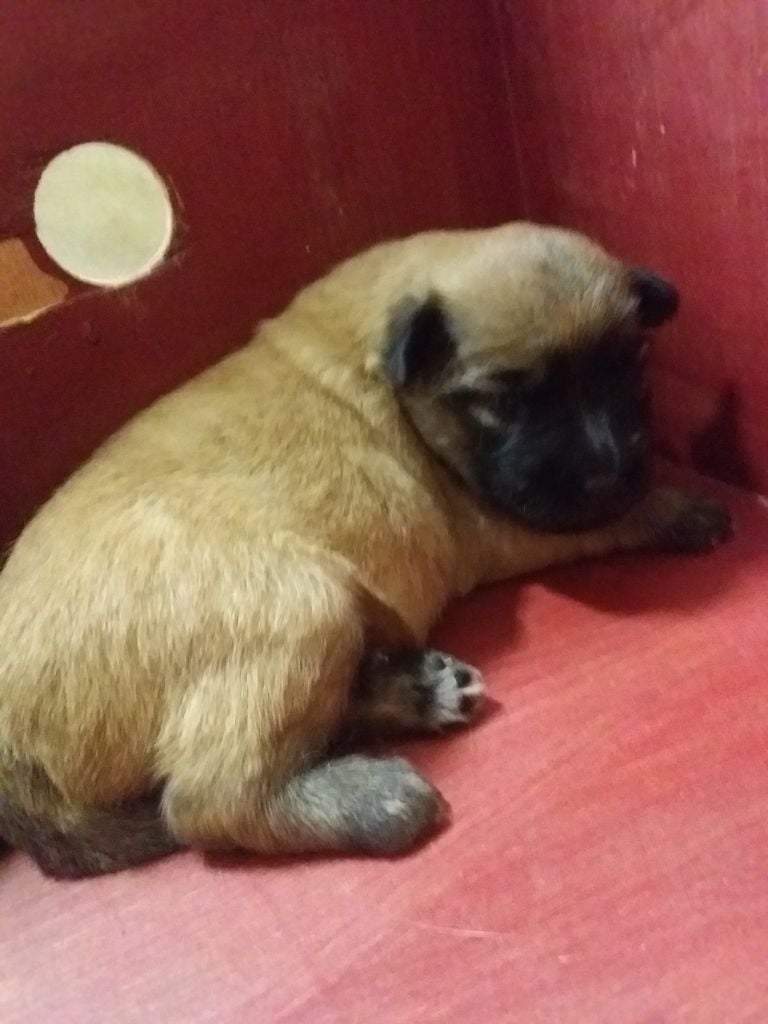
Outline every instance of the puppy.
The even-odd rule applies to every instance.
[[[303,291],[280,317],[263,324],[250,344],[149,408],[111,438],[50,500],[22,533],[0,577],[0,836],[30,853],[51,876],[82,876],[126,868],[185,846],[213,849],[244,848],[265,854],[339,851],[398,854],[428,835],[443,818],[444,804],[435,788],[402,759],[329,753],[343,732],[434,730],[473,719],[483,695],[478,673],[438,652],[423,650],[429,630],[449,599],[483,583],[573,559],[631,549],[700,550],[725,539],[728,514],[712,502],[673,491],[649,490],[644,362],[647,333],[675,314],[675,288],[649,273],[627,267],[579,234],[519,223],[490,230],[427,233],[377,246]]]

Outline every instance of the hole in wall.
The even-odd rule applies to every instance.
[[[168,191],[161,177],[148,161],[131,150],[112,143],[95,141],[76,145],[53,158],[42,172],[34,196],[34,220],[38,240],[52,260],[73,278],[89,284],[110,287],[125,285],[143,278],[161,263],[171,242],[174,226],[173,209]]]

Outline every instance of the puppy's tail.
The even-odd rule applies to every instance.
[[[114,872],[166,856],[179,848],[178,842],[169,833],[160,815],[156,801],[142,801],[107,809],[73,807],[65,802],[41,768],[14,761],[11,767],[0,759],[0,853],[4,842],[29,854],[45,874],[57,878],[79,878]]]

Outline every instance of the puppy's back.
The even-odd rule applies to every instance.
[[[419,634],[426,630],[437,606],[450,591],[453,544],[448,511],[434,500],[434,469],[402,425],[393,398],[363,367],[361,338],[341,338],[353,322],[335,314],[344,305],[344,282],[325,306],[313,300],[311,319],[291,312],[265,325],[255,341],[144,411],[108,441],[48,502],[24,531],[0,577],[0,746],[34,752],[56,783],[72,798],[109,802],[141,792],[154,781],[156,740],[167,714],[202,664],[223,660],[237,645],[252,646],[275,633],[275,617],[287,613],[280,600],[290,603],[292,559],[297,550],[336,573],[352,565],[357,580]],[[410,581],[390,554],[396,546],[410,567]],[[396,247],[391,247],[385,263],[395,266]],[[356,346],[354,359],[338,342]]]

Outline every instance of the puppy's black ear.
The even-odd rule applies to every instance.
[[[638,300],[638,316],[641,326],[645,328],[653,328],[659,326],[673,317],[679,308],[679,293],[672,284],[644,268],[636,268],[631,271],[631,287]]]
[[[456,352],[456,345],[440,301],[437,297],[432,296],[420,303],[408,299],[394,312],[390,326],[385,356],[385,365],[390,379],[397,389],[406,389],[428,386],[446,367]]]

